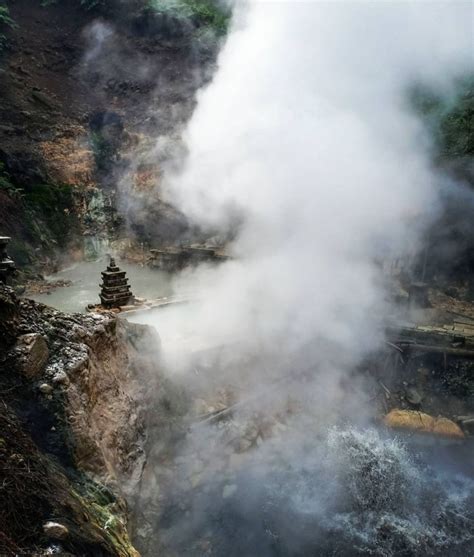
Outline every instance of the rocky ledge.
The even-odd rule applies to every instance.
[[[2,463],[0,474],[0,555],[63,553],[69,555],[138,556],[131,543],[127,525],[128,509],[145,464],[145,435],[144,416],[139,403],[143,395],[138,377],[149,371],[151,358],[144,358],[143,354],[158,347],[159,340],[148,328],[126,323],[111,315],[65,314],[30,300],[17,298],[11,289],[0,284],[0,456]]]

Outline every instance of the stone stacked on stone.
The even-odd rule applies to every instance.
[[[12,259],[7,255],[6,248],[10,241],[9,237],[0,237],[0,282],[6,283],[8,276],[14,273],[15,269],[15,265]]]
[[[102,305],[107,308],[119,307],[127,305],[133,300],[133,296],[131,292],[126,276],[126,272],[121,270],[116,264],[114,258],[111,257],[110,262],[106,270],[102,272],[102,280],[100,297]]]

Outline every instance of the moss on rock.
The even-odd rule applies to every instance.
[[[0,554],[43,554],[51,542],[42,526],[50,521],[63,525],[68,533],[61,542],[63,549],[72,553],[102,556],[137,557],[138,553],[130,543],[123,517],[125,509],[124,504],[110,495],[107,502],[96,496],[103,491],[101,487],[88,480],[84,483],[71,481],[55,461],[41,452],[26,432],[13,412],[5,405],[0,405],[0,459],[2,463],[0,470],[0,488],[2,503],[0,510]]]

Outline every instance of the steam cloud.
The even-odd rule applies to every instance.
[[[264,2],[237,4],[233,29],[219,60],[219,70],[212,84],[200,93],[199,103],[184,138],[190,151],[183,172],[167,175],[169,197],[193,220],[210,229],[227,229],[239,222],[238,235],[231,248],[236,260],[216,269],[207,269],[183,278],[183,288],[198,289],[204,301],[192,316],[202,337],[238,339],[264,350],[292,353],[321,336],[357,359],[380,338],[381,322],[386,312],[380,267],[374,262],[410,254],[418,249],[420,234],[437,210],[437,186],[442,178],[431,171],[428,154],[430,145],[416,116],[411,113],[406,101],[408,87],[418,81],[449,91],[453,78],[468,67],[470,48],[470,5],[462,3],[370,3]]]
[[[372,462],[397,462],[391,455],[403,450],[371,433],[340,433],[328,438],[325,426],[343,414],[355,421],[365,420],[363,385],[348,377],[369,351],[379,347],[389,309],[380,262],[413,254],[420,248],[420,236],[439,208],[437,192],[444,179],[432,169],[429,160],[430,141],[407,102],[407,89],[418,81],[449,93],[454,77],[465,71],[470,62],[471,6],[460,2],[341,3],[256,1],[236,4],[232,31],[219,59],[219,69],[212,83],[200,93],[196,110],[184,137],[189,153],[179,174],[170,168],[165,184],[169,197],[190,219],[208,230],[235,234],[230,250],[234,258],[225,264],[181,274],[177,292],[195,291],[199,302],[180,311],[178,320],[154,317],[156,327],[164,338],[163,351],[171,351],[166,337],[197,335],[204,345],[221,346],[217,384],[240,383],[240,396],[259,400],[248,413],[260,410],[270,414],[276,399],[295,396],[304,409],[278,449],[262,446],[247,462],[247,469],[236,481],[239,503],[223,503],[213,487],[194,496],[189,515],[169,530],[169,540],[202,537],[211,527],[208,519],[220,511],[224,530],[227,513],[241,518],[247,541],[232,539],[225,548],[216,547],[217,554],[248,554],[253,546],[256,555],[308,555],[316,546],[292,547],[284,531],[295,523],[308,529],[298,534],[302,546],[321,518],[339,513],[339,529],[353,530],[366,541],[378,535],[381,523],[372,511],[392,517],[391,527],[401,529],[406,506],[395,493],[374,510],[354,502],[355,514],[344,514],[344,479],[318,472],[323,455],[330,459],[326,471],[356,462],[349,455],[371,455]],[[229,437],[218,429],[200,428],[181,450],[189,462],[208,458],[208,483],[215,485],[216,462],[224,462]],[[281,554],[272,550],[271,531],[261,547],[262,537],[253,539],[254,517],[280,488],[267,486],[274,481],[292,492],[284,517],[277,515],[286,497],[269,514],[284,544]],[[361,472],[353,471],[370,501],[392,472],[383,469],[379,486],[368,485]],[[324,499],[325,487],[332,477],[342,498],[342,508]],[[400,481],[415,482],[416,464],[400,459]],[[422,529],[435,533],[437,526],[428,509]],[[374,526],[368,535],[364,521]],[[232,485],[223,495],[231,497]],[[242,409],[240,419],[248,418]]]

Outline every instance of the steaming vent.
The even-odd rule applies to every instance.
[[[441,207],[441,193],[449,186],[447,177],[431,162],[433,141],[410,104],[412,89],[419,85],[449,94],[459,77],[472,66],[471,8],[462,3],[261,2],[235,2],[233,21],[212,82],[200,92],[195,110],[183,136],[185,148],[163,166],[162,194],[205,236],[227,238],[229,259],[217,266],[205,263],[181,272],[174,284],[177,295],[196,291],[196,303],[182,306],[174,318],[156,313],[149,320],[162,336],[162,365],[180,396],[160,385],[157,422],[170,426],[156,433],[143,485],[141,508],[148,524],[141,534],[150,555],[284,557],[375,555],[385,557],[474,555],[472,470],[465,469],[471,449],[451,448],[459,463],[443,457],[443,448],[389,438],[387,431],[372,429],[390,409],[374,404],[374,376],[367,372],[369,356],[382,350],[389,318],[400,313],[389,294],[383,268],[388,261],[404,261],[399,274],[411,274],[410,264],[423,249],[423,238]],[[429,295],[425,283],[410,291],[417,303]],[[379,379],[390,365],[376,362]],[[422,399],[415,388],[408,396],[418,405]],[[157,139],[155,157],[164,144]],[[405,356],[395,347],[397,362]],[[413,284],[424,277],[409,276]]]
[[[209,446],[196,447],[191,439],[183,445],[188,451],[190,442],[196,452],[180,454],[159,479],[164,490],[161,495],[162,506],[156,525],[165,555],[258,555],[263,557],[320,555],[435,556],[463,556],[471,548],[474,537],[473,524],[474,483],[455,473],[447,473],[426,462],[442,451],[427,451],[415,459],[403,442],[386,437],[373,429],[360,430],[333,428],[325,438],[316,430],[309,430],[305,444],[296,443],[291,425],[262,449],[243,454],[229,449],[227,454]],[[201,442],[229,436],[230,423],[207,430],[207,437],[200,437]]]

